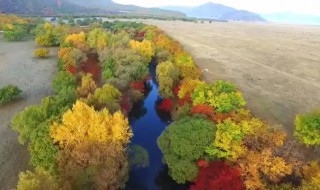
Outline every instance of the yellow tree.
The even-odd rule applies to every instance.
[[[84,52],[88,51],[88,47],[86,43],[86,36],[84,32],[81,32],[77,34],[72,34],[68,35],[65,39],[65,42],[78,49],[82,50]]]
[[[131,40],[130,43],[130,47],[138,52],[143,56],[146,58],[148,63],[151,62],[153,55],[154,57],[155,51],[152,42],[148,40],[144,40],[141,42],[133,40]]]
[[[109,142],[118,143],[122,145],[127,145],[132,137],[132,132],[129,125],[128,121],[123,114],[119,111],[111,115],[108,110],[104,109],[100,111],[96,111],[91,107],[81,101],[77,101],[71,110],[69,110],[64,114],[62,119],[62,123],[54,123],[51,128],[50,134],[54,142],[59,144],[60,148],[71,148],[83,143],[88,142],[107,143]]]
[[[94,29],[90,32],[89,32],[87,41],[89,46],[92,48],[96,48],[99,51],[101,51],[107,47],[108,43],[109,34],[107,32],[100,28],[95,28],[97,29]]]
[[[89,94],[94,92],[95,91],[97,87],[95,82],[92,77],[92,73],[91,75],[90,73],[83,76],[81,81],[81,85],[77,87],[76,92],[78,97],[81,98],[86,98]]]
[[[191,94],[197,86],[201,85],[202,84],[206,84],[203,81],[190,79],[189,78],[185,78],[185,79],[181,81],[180,88],[178,95],[178,96],[180,99],[184,99],[187,95],[191,95]]]

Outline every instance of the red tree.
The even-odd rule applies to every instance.
[[[207,116],[211,116],[214,112],[213,113],[213,108],[211,106],[204,104],[199,104],[201,105],[194,106],[191,111],[192,114],[203,114]]]
[[[192,102],[190,93],[188,94],[183,98],[185,99],[179,99],[179,103],[178,101],[179,106],[183,106],[185,104],[191,103]]]
[[[241,175],[238,169],[236,168],[232,168],[225,163],[226,162],[219,161],[217,162],[211,162],[208,167],[201,167],[199,173],[198,178],[195,183],[195,184],[190,187],[190,190],[242,190],[245,188],[241,179]]]
[[[74,66],[69,66],[67,70],[72,74],[75,74],[77,72],[77,68]]]
[[[158,107],[158,109],[162,111],[169,112],[172,110],[173,104],[172,100],[170,99],[164,99]]]
[[[138,81],[134,82],[131,82],[130,85],[131,88],[139,91],[143,93],[145,92],[145,86],[144,82],[146,81]]]

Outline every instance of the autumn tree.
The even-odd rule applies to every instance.
[[[237,109],[240,108],[246,104],[245,100],[243,98],[241,93],[237,91],[234,85],[230,83],[222,81],[216,81],[212,84],[204,84],[197,86],[192,94],[193,105],[206,104],[207,104],[214,107],[216,112],[223,113],[227,113]]]
[[[131,40],[130,43],[130,47],[138,52],[147,59],[147,63],[151,62],[153,55],[154,57],[155,51],[153,45],[150,40],[144,40],[141,42],[133,40]]]
[[[73,147],[79,144],[87,142],[91,142],[108,143],[106,142],[120,143],[121,145],[125,145],[129,143],[132,133],[128,121],[125,117],[121,112],[117,112],[111,115],[108,110],[104,109],[100,111],[96,111],[91,107],[81,101],[77,101],[74,105],[71,110],[69,110],[63,115],[61,124],[56,122],[52,125],[51,130],[51,136],[54,142],[59,144],[60,147],[63,148]]]
[[[86,36],[84,32],[81,32],[77,34],[72,34],[68,35],[65,39],[65,42],[72,46],[73,47],[79,49],[84,52],[88,51],[88,46],[86,42]]]
[[[319,110],[311,113],[299,115],[297,115],[295,122],[295,136],[303,143],[307,145],[320,145],[320,112]]]
[[[62,61],[65,68],[65,69],[70,71],[70,69],[71,67],[75,69],[76,69],[79,63],[87,60],[87,55],[80,50],[75,48],[68,47],[64,47],[66,48],[60,48],[58,54],[58,58]]]
[[[206,147],[212,143],[214,139],[214,135],[215,127],[213,123],[201,117],[186,117],[172,123],[161,135],[158,139],[158,144],[163,154],[163,161],[168,165],[169,169],[169,173],[172,178],[179,183],[184,183],[187,181],[193,181],[197,178],[198,172],[197,161],[204,157]]]
[[[181,99],[185,99],[186,96],[191,95],[194,90],[194,89],[200,85],[206,84],[205,83],[205,82],[198,80],[188,79],[190,78],[186,78],[181,81],[180,86],[178,93],[178,97]]]
[[[188,54],[184,52],[182,52],[175,55],[175,66],[176,64],[179,68],[181,73],[181,78],[199,79],[201,76],[201,72],[196,66],[191,56]]]
[[[217,124],[216,138],[215,139],[213,145],[207,148],[207,153],[218,158],[226,158],[230,160],[236,160],[240,156],[246,153],[246,149],[243,145],[243,139],[249,134],[253,134],[254,130],[260,128],[264,126],[264,124],[261,120],[257,119],[252,119],[248,121],[242,121],[238,124],[234,122],[230,119],[228,119],[222,123]]]
[[[320,162],[318,161],[312,161],[308,166],[304,167],[303,172],[304,176],[304,180],[303,180],[301,189],[304,190],[309,190],[320,189]]]
[[[39,168],[40,169],[37,169],[33,172],[30,171],[22,172],[19,174],[19,180],[17,186],[17,190],[44,190],[42,189],[51,190],[57,190],[59,189],[59,185],[58,181],[55,176],[53,176],[48,172],[43,169]]]
[[[117,111],[120,110],[120,106],[119,104],[121,100],[122,94],[118,89],[113,86],[109,84],[105,84],[104,86],[95,90],[94,93],[90,93],[86,99],[83,100],[89,105],[93,106],[97,109],[99,110],[105,108],[106,108],[112,113]]]
[[[209,163],[209,166],[203,167],[200,168],[199,174],[196,181],[195,180],[195,184],[190,187],[190,190],[206,190],[213,189],[234,190],[243,190],[244,186],[242,181],[240,172],[238,168],[233,168],[229,166],[224,162],[220,161],[215,161],[217,162],[213,162]]]
[[[72,148],[66,148],[61,151],[57,160],[62,182],[64,188],[71,189],[95,189],[102,190],[107,189],[112,190],[123,189],[129,176],[129,166],[127,153],[121,149],[121,146],[115,142],[103,142],[105,143],[89,141],[84,141],[84,142],[76,145]]]
[[[179,78],[180,72],[178,68],[174,66],[175,65],[171,62],[167,61],[168,62],[163,62],[158,64],[156,71],[157,77],[159,84],[159,94],[165,98],[168,98],[173,97],[173,93],[172,91],[173,87],[177,85],[179,81]]]
[[[98,50],[99,51],[101,51],[106,48],[108,44],[109,34],[107,32],[100,28],[95,28],[97,29],[94,29],[88,33],[88,37],[87,41],[89,46]]]
[[[97,86],[95,82],[92,77],[94,76],[91,74],[87,74],[83,76],[82,75],[81,84],[81,85],[77,87],[76,91],[78,99],[79,98],[86,98],[90,93],[94,93],[97,88]]]
[[[211,106],[204,104],[200,105],[202,104],[195,106],[191,109],[191,113],[194,114],[202,114],[207,116],[210,117],[214,112],[213,108]]]
[[[247,189],[261,189],[266,188],[266,185],[272,183],[270,184],[278,183],[285,177],[293,174],[295,166],[297,163],[293,161],[287,161],[282,155],[275,152],[284,145],[284,142],[286,138],[286,134],[281,131],[275,131],[266,125],[262,125],[262,126],[254,128],[254,133],[247,135],[244,140],[244,145],[247,149],[246,153],[239,157],[237,161],[240,167],[242,176],[244,180],[245,185]]]

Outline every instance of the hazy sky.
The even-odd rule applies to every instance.
[[[212,0],[154,0],[114,0],[114,2],[125,4],[134,4],[139,6],[148,7],[156,7],[169,5],[190,6],[199,5],[210,1],[212,2],[219,3],[239,9],[243,9],[259,13],[263,13],[286,12],[291,12],[303,14],[320,15],[320,0]]]

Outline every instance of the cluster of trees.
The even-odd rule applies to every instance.
[[[34,18],[24,18],[13,15],[8,15],[0,14],[0,30],[3,30],[3,34],[4,38],[5,39],[9,41],[20,41],[24,39],[29,35],[33,35],[34,34],[34,30],[37,24],[41,20]]]
[[[168,166],[170,176],[178,183],[194,182],[190,189],[297,189],[319,189],[319,166],[317,162],[309,163],[301,157],[301,153],[295,147],[295,143],[287,138],[287,134],[274,126],[270,126],[265,122],[251,115],[249,111],[243,108],[246,103],[242,95],[237,89],[235,85],[224,81],[215,81],[211,83],[206,83],[200,80],[201,73],[188,53],[184,52],[178,43],[171,39],[156,28],[148,27],[145,32],[145,38],[154,42],[156,59],[160,60],[157,66],[157,78],[159,85],[159,94],[164,98],[158,109],[169,111],[173,116],[174,121],[161,135],[158,139],[158,145],[163,153],[163,160]],[[319,145],[320,115],[318,111],[310,114],[297,116],[296,123],[296,135],[303,143],[311,145]],[[313,170],[313,175],[309,172]]]
[[[11,123],[14,130],[18,132],[20,142],[28,144],[31,157],[30,162],[36,170],[32,171],[21,172],[17,189],[93,189],[122,189],[127,181],[130,167],[144,167],[148,165],[148,154],[142,147],[136,146],[129,148],[130,139],[133,135],[127,119],[126,114],[131,108],[127,105],[144,97],[145,84],[148,77],[148,65],[154,55],[154,44],[147,40],[141,41],[135,41],[135,35],[129,34],[126,30],[116,32],[112,31],[107,31],[101,28],[81,28],[64,25],[55,26],[49,23],[45,23],[37,26],[35,31],[36,35],[36,43],[42,46],[53,46],[60,45],[58,56],[58,62],[59,72],[51,84],[56,95],[44,98],[41,104],[28,107],[13,118]],[[93,73],[87,72],[82,68],[93,66],[87,62],[90,54],[99,56],[100,63],[92,63],[101,69],[103,80],[95,81]],[[133,29],[130,32],[139,33],[140,31]],[[129,154],[133,161],[129,163]],[[39,49],[36,54],[42,54]]]
[[[58,57],[59,72],[51,84],[56,95],[44,98],[40,105],[30,106],[13,118],[11,127],[19,133],[20,143],[28,143],[31,158],[30,163],[36,169],[32,172],[21,172],[17,189],[122,189],[128,178],[129,168],[134,165],[145,167],[148,163],[147,152],[141,147],[128,148],[132,133],[126,115],[131,108],[133,102],[143,98],[148,78],[148,64],[154,60],[158,62],[156,73],[159,86],[159,94],[164,98],[159,108],[172,113],[174,121],[159,137],[158,144],[163,154],[163,161],[168,164],[170,176],[179,183],[194,182],[190,189],[208,189],[208,187],[218,187],[222,189],[264,189],[268,188],[283,189],[319,189],[320,167],[318,162],[307,163],[299,157],[299,150],[293,148],[285,133],[270,126],[261,120],[252,116],[249,111],[243,108],[246,102],[234,84],[222,81],[216,81],[209,84],[200,80],[201,72],[196,66],[191,56],[181,48],[180,44],[169,37],[156,27],[133,23],[127,24],[117,22],[105,24],[106,31],[99,25],[92,25],[88,28],[72,27],[67,24],[55,26],[49,23],[40,24],[35,28],[36,42],[42,46],[60,46]],[[315,145],[319,144],[319,112],[298,116],[296,120],[296,136],[306,144]],[[98,56],[99,62],[93,62],[91,56]],[[91,67],[98,68],[97,72],[89,72]],[[96,74],[102,74],[102,80],[97,80]],[[140,154],[130,154],[135,151]],[[129,163],[129,157],[134,160]]]

